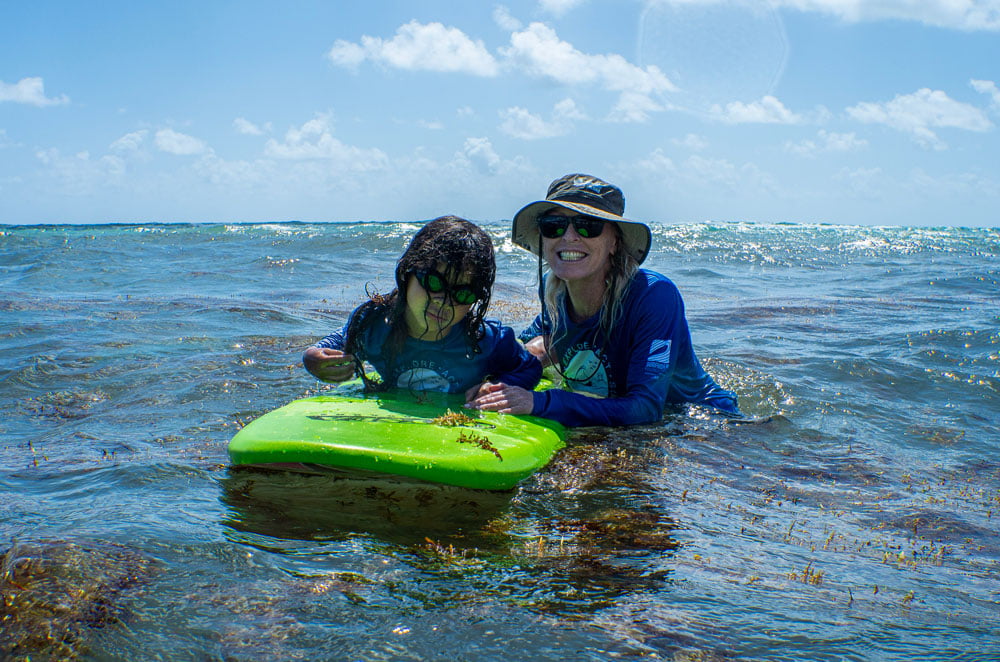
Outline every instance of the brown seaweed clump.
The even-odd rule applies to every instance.
[[[123,592],[144,583],[151,574],[153,561],[128,547],[110,543],[78,543],[63,541],[15,543],[0,556],[0,660],[72,660],[88,654],[88,629],[105,627],[122,621],[127,613],[120,603]]]
[[[466,414],[460,412],[456,413],[449,408],[446,413],[432,420],[432,423],[443,426],[452,427],[472,427],[478,422]]]
[[[578,552],[592,554],[596,553],[671,552],[677,549],[679,544],[673,534],[677,526],[670,517],[648,510],[611,508],[586,519],[576,520],[561,520],[543,523],[544,529],[570,538],[578,548]]]
[[[456,441],[459,443],[473,444],[484,450],[490,452],[497,457],[499,461],[503,462],[503,457],[497,448],[493,446],[488,437],[475,434],[476,433],[466,433],[463,429]]]

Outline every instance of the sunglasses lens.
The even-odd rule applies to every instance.
[[[599,236],[603,230],[604,224],[604,220],[584,217],[577,217],[574,221],[574,228],[581,237],[586,238],[591,238]]]
[[[579,235],[584,238],[591,238],[599,236],[603,230],[606,221],[600,219],[583,216],[568,217],[564,216],[553,215],[541,217],[538,221],[539,230],[543,237],[551,239],[562,237],[565,233],[571,221],[574,228]]]
[[[557,238],[563,236],[569,224],[569,219],[561,216],[547,216],[539,219],[538,226],[541,234],[546,238]]]
[[[460,305],[470,305],[476,302],[479,298],[479,294],[472,288],[468,286],[462,285],[454,287],[450,287],[442,276],[436,272],[417,272],[415,275],[420,286],[426,291],[431,294],[438,294],[445,293],[456,303]]]
[[[442,278],[437,273],[428,273],[424,272],[417,274],[418,281],[422,288],[431,293],[436,294],[445,290],[445,284]]]
[[[461,305],[469,305],[474,304],[478,297],[470,288],[464,287],[460,287],[453,291],[452,295],[455,302]]]

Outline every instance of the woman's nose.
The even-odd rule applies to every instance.
[[[567,227],[565,232],[563,236],[564,239],[574,240],[578,240],[582,238],[576,230],[574,225],[571,222]]]

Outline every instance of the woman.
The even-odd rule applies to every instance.
[[[327,382],[340,382],[359,374],[371,390],[398,388],[416,391],[439,391],[466,394],[467,399],[478,393],[486,379],[531,390],[540,380],[542,368],[538,361],[521,346],[510,328],[485,318],[495,277],[495,257],[491,238],[475,224],[454,216],[443,216],[427,223],[414,237],[398,261],[395,272],[396,288],[386,296],[376,295],[353,311],[344,327],[307,349],[303,356],[304,367],[314,376]],[[382,383],[374,383],[364,372],[362,365],[366,360],[377,369]]]
[[[552,365],[563,378],[563,388],[536,392],[506,385],[484,383],[470,408],[547,417],[569,426],[650,423],[661,419],[665,403],[694,403],[713,407],[728,413],[739,414],[735,395],[717,385],[700,364],[694,352],[681,297],[675,285],[663,275],[640,267],[650,250],[651,236],[648,226],[624,218],[624,196],[619,188],[590,175],[569,174],[551,183],[545,200],[531,203],[514,215],[513,242],[539,256],[539,272],[543,258],[551,270],[544,280],[541,314],[520,337],[543,364]]]

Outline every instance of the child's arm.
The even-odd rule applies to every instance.
[[[343,351],[346,338],[347,324],[339,330],[325,337],[305,351],[302,358],[303,364],[307,371],[318,379],[328,382],[340,382],[348,380],[354,376],[356,358],[353,354],[348,354]]]
[[[541,379],[542,367],[537,358],[517,341],[511,329],[494,322],[487,322],[487,334],[483,341],[490,346],[483,350],[488,353],[486,380],[466,390],[465,395],[468,404],[501,386],[513,386],[529,394]]]
[[[508,327],[496,324],[493,350],[488,364],[490,381],[494,383],[501,383],[511,386],[518,386],[530,391],[539,383],[542,375],[542,366],[538,359],[517,340],[512,329]]]
[[[546,348],[546,344],[549,340],[548,336],[537,336],[524,343],[525,348],[540,361],[543,368],[553,365],[551,359]]]

